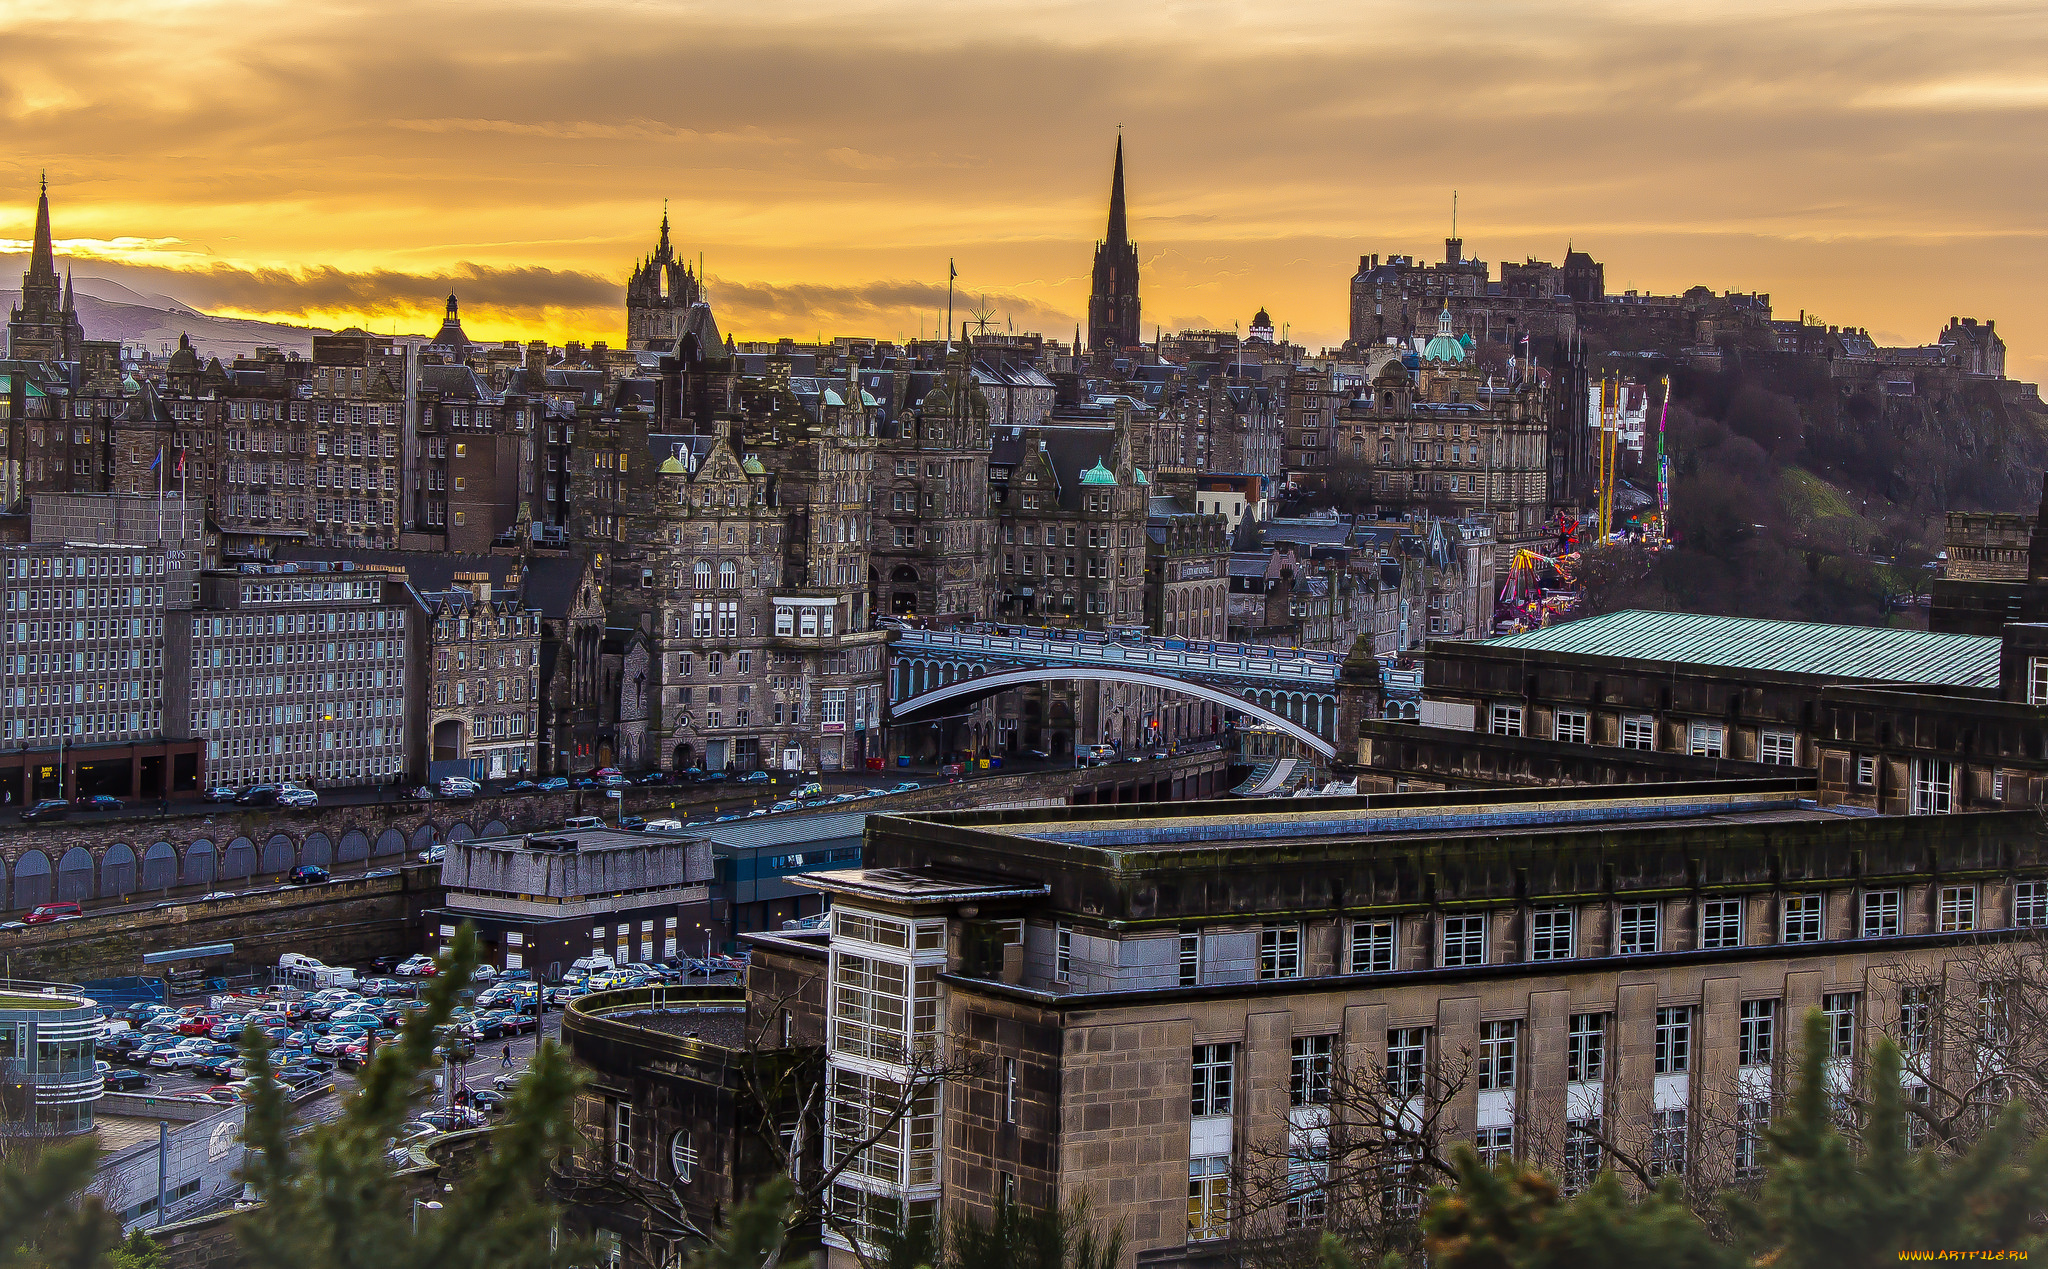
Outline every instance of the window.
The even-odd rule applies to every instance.
[[[1689,1070],[1689,1061],[1692,1009],[1688,1006],[1657,1008],[1654,1039],[1654,1073],[1659,1074],[1681,1073]]]
[[[1696,756],[1722,757],[1724,753],[1725,729],[1721,724],[1696,723],[1689,726],[1689,753]]]
[[[1876,782],[1877,761],[1874,756],[1865,755],[1857,757],[1857,783],[1861,786],[1873,786]]]
[[[1775,1042],[1776,1000],[1752,1000],[1741,1002],[1738,1035],[1738,1063],[1742,1066],[1770,1066],[1774,1060]]]
[[[1523,734],[1522,724],[1523,712],[1520,706],[1496,704],[1492,706],[1490,713],[1490,730],[1492,734],[1519,736]]]
[[[1572,908],[1538,909],[1530,914],[1529,961],[1545,961],[1569,959],[1574,956],[1575,912]]]
[[[2048,925],[2048,882],[2036,881],[2016,883],[2013,893],[2012,924],[2016,927],[2027,928]]]
[[[1563,742],[1583,744],[1587,743],[1589,732],[1589,717],[1587,713],[1576,711],[1558,711],[1554,717],[1554,739]]]
[[[1188,1207],[1188,1241],[1207,1241],[1226,1237],[1228,1230],[1228,1215],[1230,1158],[1226,1155],[1191,1158],[1189,1162]]]
[[[1829,993],[1822,996],[1822,1009],[1828,1020],[1828,1056],[1833,1059],[1848,1059],[1854,1055],[1859,997],[1857,993]]]
[[[1483,1166],[1489,1169],[1494,1169],[1511,1160],[1513,1153],[1513,1128],[1508,1126],[1478,1130],[1475,1141],[1476,1151]]]
[[[1201,979],[1201,958],[1202,938],[1199,930],[1183,930],[1179,936],[1179,985],[1185,987],[1198,986]]]
[[[1895,936],[1901,933],[1901,892],[1897,890],[1866,891],[1862,897],[1862,911],[1861,934],[1866,938]]]
[[[630,1102],[616,1101],[612,1103],[611,1125],[612,1135],[612,1155],[615,1166],[630,1171],[634,1165],[634,1154],[631,1136],[632,1114]]]
[[[1950,761],[1915,759],[1912,764],[1912,792],[1911,813],[1916,815],[1947,814],[1953,811],[1954,764]]]
[[[1925,1054],[1929,1048],[1931,1036],[1932,1006],[1934,1002],[1934,992],[1930,987],[1909,985],[1901,988],[1897,1042],[1901,1051],[1908,1054]]]
[[[681,1129],[671,1138],[671,1162],[676,1182],[686,1184],[691,1181],[698,1158],[690,1131]]]
[[[1942,933],[1968,932],[1976,929],[1977,889],[1974,885],[1942,886],[1939,899],[1939,928]]]
[[[1782,943],[1789,944],[1821,941],[1824,933],[1823,912],[1823,896],[1816,894],[1795,894],[1786,896],[1783,902]]]
[[[1742,946],[1742,925],[1743,901],[1738,899],[1703,900],[1701,912],[1700,946],[1705,949],[1722,949]]]
[[[1390,972],[1395,968],[1395,922],[1391,920],[1354,922],[1351,929],[1350,950],[1350,972],[1354,974]]]
[[[1259,977],[1263,980],[1300,977],[1301,971],[1301,929],[1298,925],[1267,925],[1261,931]]]
[[[1624,905],[1619,912],[1617,946],[1617,954],[1626,955],[1653,953],[1660,949],[1660,909],[1656,904]]]
[[[1600,1118],[1571,1119],[1567,1122],[1562,1183],[1566,1195],[1574,1195],[1588,1188],[1597,1177],[1603,1165],[1600,1141],[1603,1135],[1603,1122]]]
[[[1235,1045],[1230,1043],[1196,1044],[1193,1049],[1190,1117],[1199,1118],[1232,1114],[1234,1101],[1234,1073]]]
[[[1054,929],[1055,937],[1055,956],[1054,977],[1056,982],[1065,983],[1071,981],[1072,957],[1072,929],[1062,924],[1057,924]]]
[[[1478,1087],[1483,1090],[1501,1090],[1515,1087],[1517,1047],[1517,1023],[1513,1021],[1481,1023],[1478,1065]]]
[[[1654,749],[1655,723],[1651,715],[1629,715],[1622,718],[1620,731],[1622,747],[1646,751]]]
[[[1607,1014],[1571,1015],[1567,1039],[1567,1080],[1573,1082],[1598,1081],[1604,1079],[1604,1061]]]
[[[2034,657],[2029,659],[2028,670],[2028,703],[2032,705],[2048,704],[2048,658]]]
[[[1761,1147],[1770,1122],[1770,1103],[1764,1100],[1746,1099],[1737,1103],[1737,1117],[1734,1153],[1734,1175],[1739,1179],[1751,1179],[1761,1174]]]
[[[1294,1037],[1290,1073],[1290,1105],[1327,1105],[1330,1096],[1334,1035]]]
[[[1761,732],[1759,740],[1759,761],[1766,764],[1781,765],[1793,765],[1795,761],[1796,743],[1794,734],[1790,732],[1774,731]]]
[[[1385,1085],[1389,1096],[1403,1099],[1421,1096],[1425,1092],[1428,1028],[1395,1028],[1388,1031],[1388,1053],[1385,1070]]]
[[[1018,1063],[1015,1057],[1005,1057],[1003,1061],[1004,1073],[1004,1123],[1013,1124],[1017,1123],[1018,1090]]]
[[[900,1061],[905,1045],[909,1005],[909,968],[898,963],[841,952],[835,955],[832,1019],[833,1049],[837,1052],[884,1061]]]
[[[1683,1176],[1686,1166],[1687,1124],[1687,1110],[1679,1109],[1653,1111],[1651,1130],[1651,1148],[1646,1170],[1652,1176]]]
[[[1487,929],[1487,918],[1485,914],[1449,916],[1443,918],[1442,967],[1476,966],[1485,964],[1485,949]]]

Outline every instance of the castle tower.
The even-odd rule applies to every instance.
[[[35,232],[29,267],[23,276],[21,303],[11,311],[8,329],[8,357],[21,360],[76,361],[83,352],[84,334],[76,315],[69,279],[60,280],[55,269],[46,177],[40,191]]]
[[[627,348],[670,351],[684,333],[690,309],[703,300],[700,281],[686,263],[676,260],[672,244],[669,220],[665,206],[658,241],[654,253],[637,264],[627,283]]]
[[[1094,353],[1141,347],[1138,257],[1135,245],[1128,240],[1125,201],[1125,183],[1121,135],[1117,142],[1106,238],[1096,248],[1089,312],[1089,347]]]

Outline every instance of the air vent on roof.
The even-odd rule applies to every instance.
[[[578,841],[573,837],[537,836],[529,836],[526,843],[530,849],[564,852],[572,852],[578,849]]]

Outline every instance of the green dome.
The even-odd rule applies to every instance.
[[[123,377],[121,388],[126,392],[131,393],[135,393],[141,391],[141,386],[137,380],[131,375]]]
[[[1097,464],[1081,475],[1080,483],[1084,485],[1108,485],[1113,486],[1117,484],[1114,474],[1106,468],[1099,457]]]
[[[1134,484],[1142,486],[1149,486],[1149,479],[1142,469],[1134,469]]]
[[[661,463],[659,470],[660,474],[666,475],[671,474],[687,474],[686,468],[676,457],[672,456]]]
[[[1426,360],[1460,363],[1466,361],[1466,347],[1456,338],[1443,335],[1438,335],[1430,339],[1425,347],[1424,356]]]
[[[1469,331],[1459,335],[1458,339],[1460,343],[1468,353],[1475,347],[1475,341]]]
[[[743,471],[750,475],[766,475],[766,470],[758,458],[749,454],[744,460],[742,464]]]

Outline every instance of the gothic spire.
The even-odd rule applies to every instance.
[[[659,243],[655,255],[655,261],[664,264],[673,261],[673,253],[671,242],[667,200],[665,198]]]
[[[1127,239],[1124,182],[1124,169],[1122,139],[1119,132],[1116,148],[1114,171],[1108,220],[1107,241],[1115,245],[1122,245]]]
[[[49,207],[47,195],[47,178],[45,173],[42,181],[29,273],[30,277],[54,282],[55,275]]]
[[[75,308],[71,269],[67,266],[65,277],[65,284],[63,302],[63,311],[67,313],[75,312]]]

